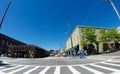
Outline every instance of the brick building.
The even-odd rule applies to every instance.
[[[38,58],[41,57],[45,57],[49,55],[49,51],[46,50],[40,47],[34,45],[30,45],[25,43],[12,38],[5,35],[1,33],[0,34],[0,56],[2,54],[6,54],[6,55],[10,54],[12,58],[13,56],[14,58],[15,54],[14,56],[15,52],[17,57],[26,57],[24,56],[28,57],[32,57],[31,56]]]
[[[0,54],[6,54],[8,49],[8,45],[26,45],[26,44],[22,42],[7,36],[1,33],[0,34]]]

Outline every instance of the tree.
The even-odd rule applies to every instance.
[[[117,32],[118,31],[113,28],[112,28],[107,31],[104,30],[106,29],[100,29],[100,33],[99,42],[102,42],[103,44],[103,50],[105,51],[109,49],[110,41],[114,41],[115,48],[117,49],[118,47],[118,42],[120,39],[120,34]]]
[[[118,31],[113,28],[112,28],[107,32],[108,38],[109,36],[110,41],[114,41],[114,48],[117,49],[118,47],[118,42],[120,39],[120,34],[117,32]]]
[[[119,36],[118,32],[116,32],[118,31],[113,28],[111,28],[107,33],[108,36],[111,41],[115,41],[118,40]]]
[[[106,29],[101,28],[100,31],[100,35],[98,39],[99,39],[99,42],[101,42],[105,43],[110,41],[109,37],[106,31],[104,30]]]
[[[95,49],[93,43],[97,42],[96,41],[96,36],[93,28],[91,27],[88,27],[84,28],[82,32],[84,36],[85,40],[82,41],[82,44],[89,43],[91,44],[88,44],[88,54],[91,54],[94,50],[92,49]]]
[[[109,44],[110,40],[106,30],[102,28],[100,30],[100,35],[98,39],[99,43],[103,43],[103,48],[104,52],[109,49]]]
[[[83,34],[87,42],[89,42],[91,44],[95,42],[96,42],[96,36],[94,31],[92,27],[87,27],[83,29]]]
[[[87,40],[81,40],[81,44],[82,46],[86,46],[87,42]]]

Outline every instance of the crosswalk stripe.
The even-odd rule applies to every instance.
[[[7,74],[12,74],[19,71],[24,69],[28,67],[29,66],[25,66],[25,67],[20,68],[10,72]]]
[[[118,71],[116,72],[110,74],[120,74],[120,72]]]
[[[0,70],[0,71],[4,71],[13,69],[19,67],[21,67],[21,65],[16,66],[11,68],[8,68]]]
[[[49,70],[50,66],[47,66],[46,68],[42,70],[39,74],[44,74]]]
[[[79,72],[71,66],[68,66],[68,67],[73,74],[82,74]]]
[[[103,64],[111,65],[120,67],[120,65],[118,64],[109,63],[103,62]]]
[[[54,74],[60,74],[60,66],[56,66],[56,68]]]
[[[94,66],[105,69],[113,71],[119,71],[119,70],[107,67],[102,66],[98,65],[92,64],[90,65]]]
[[[0,67],[0,69],[2,69],[6,67],[4,66],[2,67]]]
[[[39,68],[39,66],[37,66],[23,73],[24,74],[28,74],[35,70]]]
[[[7,74],[5,73],[0,71],[0,74]]]
[[[96,74],[106,74],[104,73],[91,68],[87,67],[83,65],[80,65],[80,67],[84,68]]]

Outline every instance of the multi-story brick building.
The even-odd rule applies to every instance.
[[[40,57],[44,57],[49,55],[49,51],[46,50],[40,47],[34,45],[30,45],[25,43],[12,38],[5,35],[1,33],[0,34],[0,55],[3,54],[5,54],[9,56],[10,53],[11,57],[15,57],[15,53],[17,57],[38,57],[36,58]]]
[[[6,53],[8,49],[8,45],[25,45],[27,44],[22,42],[7,36],[1,33],[0,34],[0,52],[1,54],[5,54]]]

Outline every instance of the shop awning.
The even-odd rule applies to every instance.
[[[76,45],[74,46],[72,47],[74,48],[70,48],[66,50],[66,52],[73,51],[71,50],[78,48],[76,47],[80,45]]]

